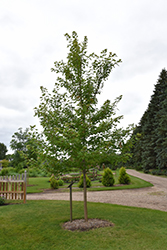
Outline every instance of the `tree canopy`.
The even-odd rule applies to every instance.
[[[99,56],[94,53],[88,54],[87,49],[88,40],[85,35],[83,42],[79,42],[77,33],[73,31],[72,36],[65,34],[67,42],[68,53],[66,62],[62,61],[56,61],[51,71],[57,73],[57,79],[51,95],[46,88],[41,87],[42,94],[39,107],[35,109],[35,114],[40,120],[43,129],[42,133],[44,137],[41,144],[43,148],[43,155],[45,155],[49,164],[53,166],[53,170],[62,171],[62,167],[76,167],[82,169],[85,180],[86,171],[92,166],[96,166],[102,158],[111,161],[119,161],[118,157],[125,149],[128,145],[126,141],[131,131],[131,126],[126,129],[116,128],[123,116],[116,116],[116,108],[117,104],[123,96],[119,96],[112,104],[110,100],[104,101],[103,105],[99,108],[98,101],[98,95],[100,95],[105,82],[108,78],[113,68],[121,62],[117,57],[115,53],[109,52],[106,49],[101,52]],[[121,154],[121,161],[127,157]],[[84,198],[86,198],[84,192]]]
[[[19,167],[17,166],[20,165],[20,167],[27,167],[29,164],[30,166],[32,161],[35,166],[35,162],[37,161],[37,144],[33,138],[32,134],[31,133],[30,128],[26,128],[24,131],[22,128],[19,128],[17,132],[16,132],[12,135],[12,139],[10,143],[10,147],[14,150],[14,153],[12,157],[11,165],[15,167]]]
[[[6,145],[4,143],[0,143],[0,160],[1,160],[5,159],[7,151],[8,151]]]
[[[23,130],[20,126],[20,128],[18,128],[18,132],[16,132],[12,135],[12,139],[10,143],[10,146],[12,150],[21,151],[25,151],[28,149],[26,148],[29,137],[28,134],[29,129],[27,127],[24,132]]]

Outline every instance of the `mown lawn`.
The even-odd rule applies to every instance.
[[[101,182],[97,181],[92,181],[92,186],[86,190],[91,191],[103,191],[107,190],[126,189],[141,188],[146,187],[153,186],[152,184],[141,179],[136,177],[130,176],[131,180],[131,184],[129,185],[117,186],[118,184],[118,174],[114,176],[115,178],[115,185],[112,187],[104,187]],[[46,189],[50,189],[49,177],[31,177],[33,178],[29,178],[28,182],[27,193],[37,193],[42,192]],[[69,191],[67,187],[68,187],[69,183],[64,183],[64,185],[60,187],[64,192],[68,192]],[[80,188],[76,189],[77,187],[77,183],[76,183],[72,186],[74,187],[73,191],[83,191]]]
[[[65,230],[61,227],[63,223],[69,220],[70,216],[69,201],[27,201],[27,204],[0,206],[0,249],[7,250],[37,250],[55,249],[66,250],[70,249],[75,250],[83,249],[92,250],[110,249],[117,250],[123,249],[134,250],[167,250],[167,213],[161,211],[123,206],[109,204],[93,203],[88,203],[88,214],[89,218],[98,218],[111,221],[116,226],[105,228],[100,228],[84,232],[73,232]],[[73,215],[74,219],[83,218],[83,202],[73,202]]]

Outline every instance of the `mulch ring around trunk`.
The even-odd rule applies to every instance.
[[[83,219],[76,219],[71,222],[69,221],[64,223],[63,226],[64,229],[72,231],[87,231],[89,230],[98,228],[103,227],[113,227],[114,225],[114,224],[108,221],[99,219],[88,219],[88,222],[87,222]]]

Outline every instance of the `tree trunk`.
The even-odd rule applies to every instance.
[[[84,168],[83,173],[83,177],[84,191],[84,216],[86,223],[88,220],[87,205],[87,194],[86,179],[86,171]]]

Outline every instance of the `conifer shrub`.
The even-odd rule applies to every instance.
[[[61,179],[58,180],[59,186],[63,186],[64,185],[64,181]]]
[[[59,184],[58,180],[57,180],[53,177],[52,176],[50,183],[51,188],[54,189],[58,189],[59,188]]]
[[[119,171],[118,183],[119,182],[121,184],[130,184],[131,180],[129,176],[126,172],[126,169],[123,167],[121,167]]]
[[[79,180],[78,186],[79,188],[83,188],[84,187],[83,178],[83,173],[80,177],[80,182]],[[87,188],[91,187],[91,180],[89,179],[87,175],[86,176],[86,186]]]
[[[102,179],[102,184],[107,187],[113,186],[115,182],[115,180],[112,172],[110,168],[106,168],[105,170],[104,168],[104,171]]]

